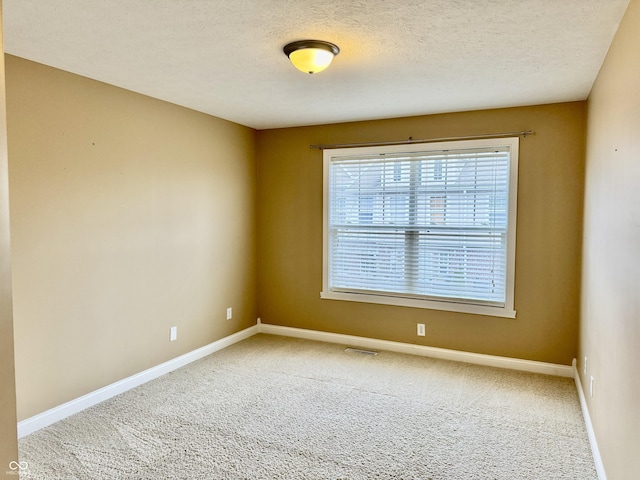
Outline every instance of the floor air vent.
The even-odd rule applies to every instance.
[[[349,353],[353,353],[365,355],[375,356],[378,352],[367,350],[360,349],[356,348],[352,348],[348,347],[350,348],[346,348],[345,352]]]

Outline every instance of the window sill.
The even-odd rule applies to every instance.
[[[348,301],[407,307],[428,309],[470,314],[509,318],[516,318],[516,311],[508,308],[439,301],[397,297],[363,294],[335,292],[320,292],[320,299]]]

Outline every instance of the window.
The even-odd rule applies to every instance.
[[[509,138],[391,146],[324,150],[324,241],[322,298],[418,307],[515,318],[514,301],[515,232],[517,186],[518,138]]]

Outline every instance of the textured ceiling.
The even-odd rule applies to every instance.
[[[579,100],[586,99],[629,0],[156,0],[4,0],[5,48],[6,52],[259,129]],[[327,71],[311,76],[295,70],[281,50],[286,43],[302,39],[323,39],[340,45],[341,51]]]

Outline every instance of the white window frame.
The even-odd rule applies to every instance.
[[[514,303],[516,234],[519,137],[439,142],[402,145],[329,149],[323,150],[323,288],[320,294],[322,299],[350,301],[409,307],[429,309],[510,318],[516,318]],[[424,152],[442,150],[457,150],[489,147],[509,147],[510,153],[508,207],[507,248],[505,295],[505,306],[497,306],[468,303],[456,303],[456,301],[423,299],[417,298],[360,293],[352,293],[332,291],[329,286],[329,182],[330,162],[333,157],[361,155]]]

